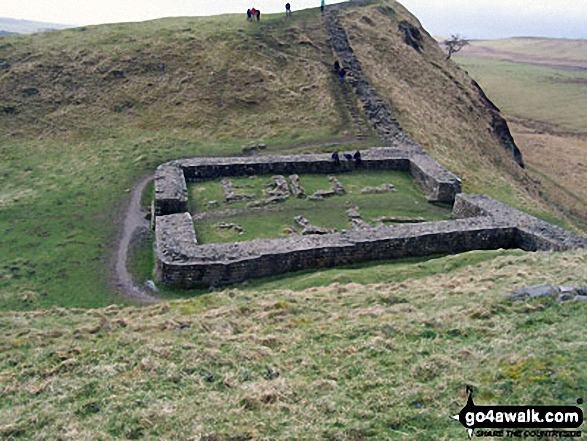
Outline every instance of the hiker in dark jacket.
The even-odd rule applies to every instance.
[[[291,14],[291,7],[290,3],[286,3],[285,7],[286,9],[286,16],[292,15]]]
[[[252,14],[251,9],[248,9],[247,12],[247,19],[248,21],[252,21]]]
[[[354,157],[355,161],[357,165],[358,166],[362,165],[362,159],[360,151],[356,151],[356,152],[353,157]]]
[[[336,150],[332,155],[331,157],[333,161],[334,161],[336,165],[339,165],[340,163],[340,159],[339,154]]]
[[[259,20],[260,22],[260,10],[257,10],[256,18],[258,22]]]
[[[343,84],[345,82],[346,72],[345,68],[343,67],[338,71],[340,83]]]

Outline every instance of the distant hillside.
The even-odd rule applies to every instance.
[[[545,66],[587,69],[587,39],[560,39],[524,37],[493,40],[475,40],[460,52],[459,56],[473,57]]]
[[[23,20],[8,18],[0,18],[0,35],[5,35],[14,33],[25,34],[64,29],[73,27],[72,25],[67,25],[27,20]]]
[[[474,41],[459,53],[454,58],[484,89],[510,121],[513,135],[523,152],[530,176],[541,183],[540,189],[544,197],[556,202],[565,212],[570,213],[580,219],[587,220],[587,188],[584,184],[587,179],[587,167],[583,159],[587,150],[587,116],[584,111],[587,93],[587,40],[532,38],[528,37],[486,41]]]

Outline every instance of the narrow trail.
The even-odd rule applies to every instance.
[[[149,229],[149,222],[145,219],[140,206],[141,196],[146,186],[155,178],[152,174],[142,180],[135,188],[132,193],[129,205],[124,215],[124,221],[123,228],[117,250],[114,269],[115,271],[115,287],[128,298],[149,304],[158,303],[160,299],[149,294],[143,287],[135,285],[131,275],[127,268],[128,251],[130,246],[133,235],[138,229],[142,228]]]

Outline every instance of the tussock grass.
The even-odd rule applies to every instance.
[[[42,439],[70,438],[81,439],[236,439],[430,439],[447,440],[465,436],[461,426],[449,418],[465,405],[464,384],[471,384],[477,389],[476,404],[575,404],[587,379],[583,333],[584,304],[559,304],[553,300],[511,304],[506,293],[533,282],[587,283],[584,251],[556,255],[549,253],[507,255],[456,270],[389,284],[336,284],[299,291],[277,290],[260,292],[230,289],[193,299],[139,309],[112,306],[102,310],[55,310],[0,314],[2,356],[0,374],[4,387],[1,394],[0,430],[3,436]]]

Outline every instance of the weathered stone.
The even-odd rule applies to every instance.
[[[329,176],[328,178],[330,183],[331,183],[332,192],[337,195],[340,195],[345,194],[345,190],[343,186],[337,178],[333,176]]]
[[[304,198],[305,196],[305,192],[301,184],[299,176],[296,174],[292,174],[294,175],[289,176],[289,178],[291,182],[291,190],[292,194],[294,194],[296,198]]]
[[[560,294],[559,288],[549,284],[541,284],[523,288],[514,292],[509,298],[513,301],[519,301],[531,299],[535,299],[545,297],[552,297],[556,296]]]
[[[312,196],[314,197],[312,198],[316,198],[319,200],[325,198],[335,196],[340,194],[338,193],[333,190],[317,190]]]
[[[346,210],[346,212],[349,219],[360,219],[361,217],[361,215],[357,207],[356,207]]]
[[[243,186],[236,187],[229,179],[223,179],[221,182],[226,201],[230,203],[238,202],[248,200],[252,200],[256,199],[256,195],[254,194],[239,193],[235,193],[235,188],[242,188]]]
[[[480,249],[520,248],[528,250],[563,250],[575,248],[587,248],[587,239],[573,234],[521,212],[486,196],[472,195],[459,195],[455,207],[460,217],[468,213],[471,217],[448,221],[398,225],[392,227],[382,226],[365,230],[356,229],[337,233],[322,234],[318,230],[313,234],[297,235],[282,239],[260,240],[222,244],[197,245],[191,217],[188,213],[158,217],[156,232],[157,281],[168,285],[185,288],[200,286],[213,286],[241,282],[250,278],[281,274],[288,272],[362,262],[368,260],[379,260],[436,254],[456,253]],[[299,215],[295,220],[308,234],[311,230],[308,220]],[[540,297],[540,288],[529,293],[518,293],[519,299]],[[554,287],[546,289],[551,295],[558,295],[560,289]]]
[[[581,302],[587,302],[587,295],[577,295],[576,297],[575,295],[574,301]]]
[[[187,211],[188,192],[183,170],[174,163],[167,163],[158,167],[155,174],[155,215],[160,216]]]
[[[353,229],[366,230],[371,229],[374,227],[372,225],[359,218],[352,218],[351,221],[351,225]]]
[[[363,194],[383,194],[395,191],[397,190],[393,184],[386,183],[384,184],[383,184],[378,187],[367,187],[362,189],[361,192]]]
[[[423,39],[421,33],[418,28],[414,26],[406,20],[399,21],[398,28],[403,35],[405,43],[417,51],[420,52],[423,47]]]
[[[374,219],[375,222],[388,223],[421,223],[426,222],[428,221],[424,218],[422,217],[416,218],[400,217],[382,216],[384,217],[379,217]]]
[[[271,197],[278,198],[275,200],[286,200],[290,195],[289,185],[283,175],[277,175],[273,177],[273,182],[270,186],[268,192]]]

